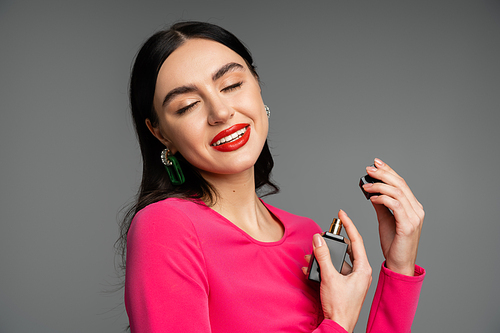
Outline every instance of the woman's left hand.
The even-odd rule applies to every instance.
[[[365,184],[363,187],[367,193],[379,193],[379,195],[374,195],[370,199],[377,214],[379,225],[379,231],[382,250],[384,256],[386,260],[386,267],[395,272],[413,277],[421,231],[425,214],[422,206],[415,197],[403,178],[398,175],[393,169],[379,159],[375,159],[375,167],[371,166],[366,168],[368,175],[384,182],[383,183]]]

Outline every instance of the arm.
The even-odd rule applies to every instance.
[[[181,213],[171,208],[167,211],[159,206],[153,206],[145,209],[137,214],[132,223],[128,236],[125,293],[125,303],[130,323],[132,333],[139,332],[211,332],[208,313],[208,285],[203,257],[196,234],[190,220]]]
[[[414,317],[417,307],[421,288],[425,275],[425,270],[419,266],[415,266],[414,276],[406,276],[393,272],[386,268],[384,263],[381,269],[376,290],[372,304],[367,326],[367,332],[376,333],[391,333],[410,332]],[[347,331],[341,326],[332,320],[325,320],[312,333],[346,333]]]
[[[381,269],[378,283],[370,313],[367,326],[367,332],[371,332],[375,333],[382,332],[410,332],[413,320],[417,307],[421,288],[425,275],[425,269],[415,265],[414,276],[407,276],[396,273],[386,268],[384,263]]]
[[[425,270],[419,266],[415,266],[414,276],[406,276],[393,272],[386,268],[384,263],[381,269],[376,290],[372,304],[367,326],[367,332],[372,333],[410,332],[414,317],[417,307],[421,288],[425,275]],[[325,319],[313,333],[346,333],[347,331],[341,326],[332,320]]]
[[[365,192],[374,193],[381,193],[370,198],[377,213],[381,245],[386,262],[382,268],[366,331],[375,333],[384,332],[409,332],[417,306],[421,286],[425,273],[423,269],[415,265],[420,235],[425,214],[422,206],[417,200],[403,179],[390,166],[375,158],[375,167],[367,167],[367,173],[371,176],[384,182],[364,185]],[[326,319],[333,319],[348,331],[352,331],[359,315],[360,308],[349,308],[349,304],[354,305],[365,300],[354,293],[346,293],[348,285],[342,286],[341,281],[335,273],[328,280],[333,281],[337,279],[337,286],[331,287],[329,293],[321,293],[322,304]],[[351,279],[350,286],[355,286],[356,258],[359,264],[364,249],[360,247],[357,256],[354,252],[355,242],[352,241],[353,260],[353,270],[349,272],[343,272],[346,282]],[[323,273],[324,268],[329,269],[329,260],[325,260],[322,267],[316,245],[314,251],[320,265],[322,277],[321,292],[327,289]],[[328,316],[331,310],[344,310],[344,314],[340,314],[333,318]],[[342,220],[348,221],[346,228],[349,238],[353,241],[348,226],[352,224],[346,215]],[[358,285],[360,292],[365,290],[362,285]],[[357,297],[358,302],[354,302]]]
[[[377,214],[379,225],[379,235],[383,254],[386,260],[386,267],[394,272],[410,276],[414,274],[415,263],[417,255],[420,236],[425,214],[423,207],[413,194],[403,178],[396,173],[390,166],[378,159],[375,159],[375,167],[370,166],[366,169],[369,176],[383,181],[383,183],[365,184],[363,187],[365,191],[373,194],[378,193],[378,195],[371,196],[370,200]]]
[[[425,273],[423,269],[415,265],[421,231],[425,214],[423,207],[415,197],[403,178],[398,175],[392,168],[380,160],[375,158],[375,167],[367,167],[367,172],[371,177],[382,180],[384,183],[367,184],[363,186],[365,191],[379,194],[369,197],[378,216],[380,241],[383,254],[386,260],[382,268],[367,327],[367,332],[410,332],[411,326],[418,302],[421,286]]]

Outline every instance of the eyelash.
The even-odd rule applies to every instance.
[[[179,115],[184,113],[193,107],[198,103],[198,102],[199,101],[195,102],[182,108],[177,111],[176,110],[176,114],[180,114]]]
[[[234,84],[222,89],[223,92],[229,92],[234,90],[240,87],[243,83],[244,82],[239,82],[235,84]]]
[[[239,82],[224,88],[220,91],[225,92],[230,92],[242,86],[243,82]],[[180,109],[176,111],[177,112],[175,113],[180,115],[184,113],[193,107],[198,103],[198,101]]]

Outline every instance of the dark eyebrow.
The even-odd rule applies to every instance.
[[[197,88],[193,85],[189,85],[187,86],[183,86],[175,88],[168,93],[164,99],[162,106],[164,106],[170,102],[174,97],[181,94],[193,92],[197,90]]]
[[[183,86],[175,88],[166,95],[162,104],[163,107],[169,103],[172,99],[178,95],[197,91],[196,86],[192,85],[186,85],[188,86]],[[214,82],[229,72],[240,70],[244,70],[244,67],[240,64],[233,62],[227,64],[223,66],[212,75],[212,79]]]
[[[233,62],[231,63],[229,63],[223,66],[217,71],[213,74],[212,79],[214,81],[218,80],[220,78],[224,75],[229,72],[240,70],[244,70],[244,67],[240,64]]]

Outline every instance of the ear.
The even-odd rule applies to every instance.
[[[164,145],[170,150],[172,154],[174,154],[178,151],[176,149],[170,141],[166,138],[165,137],[161,131],[159,125],[158,127],[154,127],[151,122],[149,118],[145,120],[146,125],[153,136],[154,136]]]

